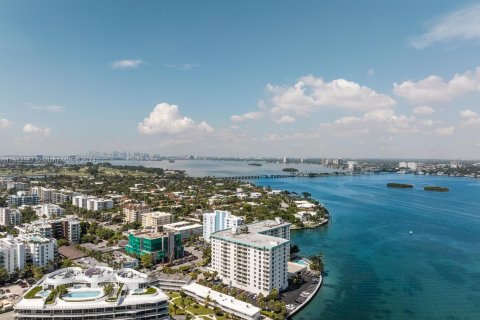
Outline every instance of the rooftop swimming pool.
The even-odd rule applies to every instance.
[[[76,290],[74,291],[70,291],[65,295],[62,298],[65,300],[78,300],[91,299],[95,299],[101,297],[104,293],[100,290]]]
[[[39,296],[45,298],[49,296],[47,295],[49,295],[51,291],[49,290],[43,290],[39,292],[38,291],[37,296]]]

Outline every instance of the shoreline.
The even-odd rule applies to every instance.
[[[322,285],[323,281],[323,276],[321,275],[320,274],[318,283],[314,290],[303,303],[300,304],[297,308],[293,310],[288,314],[287,313],[286,319],[290,319],[297,313],[303,309],[316,295],[319,291]]]
[[[314,225],[301,227],[292,227],[291,230],[300,230],[311,229],[315,229],[325,225],[329,223],[330,219],[330,218],[329,214],[328,216],[318,223]]]

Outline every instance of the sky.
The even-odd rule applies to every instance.
[[[369,158],[415,158],[480,159],[480,1],[425,0],[421,1],[272,1],[138,1],[0,0],[0,154],[30,155],[35,154],[68,155],[92,151],[134,151],[165,155],[318,157]]]

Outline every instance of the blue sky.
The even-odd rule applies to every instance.
[[[124,150],[166,154],[254,156],[345,157],[480,158],[480,70],[480,1],[327,1],[170,1],[0,1],[0,154],[72,154],[96,150]]]

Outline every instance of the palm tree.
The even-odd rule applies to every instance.
[[[208,296],[205,298],[205,308],[208,308],[209,307],[209,303],[213,300],[210,298],[210,295],[206,295]]]
[[[322,258],[323,258],[321,254],[317,254],[309,257],[310,262],[311,260],[310,268],[311,270],[320,272],[321,274],[324,270],[324,266]]]
[[[175,316],[177,314],[178,306],[178,305],[174,303],[172,306]]]

